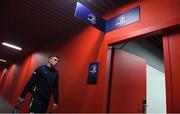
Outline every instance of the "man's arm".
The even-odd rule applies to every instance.
[[[20,99],[18,100],[23,102],[24,99],[26,95],[32,88],[36,83],[39,77],[38,74],[39,76],[39,69],[36,69],[33,73],[31,77],[24,88],[19,98]]]
[[[53,96],[55,104],[58,104],[59,95],[58,88],[58,81],[59,77],[58,79],[59,76],[57,76],[57,80],[56,78],[53,89]]]
[[[53,112],[57,109],[58,105],[58,101],[59,97],[58,99],[59,95],[58,92],[59,94],[58,89],[58,82],[59,76],[57,76],[57,80],[56,78],[53,88],[53,92],[54,104],[52,110]]]

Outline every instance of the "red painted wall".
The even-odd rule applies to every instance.
[[[140,0],[140,3],[136,2],[137,3],[130,4],[116,10],[112,10],[103,17],[107,18],[112,17],[137,5],[140,4],[141,10],[141,20],[138,22],[128,26],[110,32],[105,35],[96,29],[92,27],[87,28],[75,35],[70,36],[66,41],[62,42],[56,44],[55,48],[51,48],[51,46],[47,46],[52,50],[47,50],[47,47],[44,54],[40,53],[36,53],[31,55],[24,60],[23,63],[17,66],[11,66],[8,73],[7,78],[0,92],[3,96],[5,98],[13,104],[14,104],[22,89],[29,78],[33,70],[38,66],[45,63],[48,53],[54,51],[60,56],[61,60],[58,66],[59,71],[61,76],[59,85],[60,87],[60,105],[57,112],[105,112],[107,104],[106,103],[107,97],[108,77],[105,77],[106,63],[107,49],[108,45],[113,43],[143,35],[148,33],[160,31],[165,28],[176,25],[180,24],[180,6],[179,8],[180,0]],[[94,61],[100,61],[100,66],[97,85],[87,85],[87,78],[88,64]],[[28,108],[28,102],[26,101],[23,106],[22,111]]]
[[[168,94],[167,94],[170,100],[168,102],[172,104],[172,107],[170,107],[173,113],[179,113],[180,111],[180,93],[179,89],[180,85],[180,72],[179,68],[180,60],[180,50],[179,52],[180,46],[179,44],[180,40],[180,27],[176,27],[176,28],[168,30],[164,36],[164,44],[167,46],[164,48],[164,52],[165,50],[167,56],[166,57],[169,63],[169,64],[166,65],[167,72],[165,73],[167,74],[166,77],[167,83],[166,83],[168,87],[167,90]],[[170,93],[172,94],[169,94]]]
[[[22,90],[29,79],[34,69],[41,65],[46,63],[48,58],[48,54],[53,51],[60,56],[60,61],[57,67],[59,71],[60,77],[59,83],[60,91],[59,109],[55,112],[100,112],[99,105],[99,101],[102,101],[101,94],[101,76],[99,76],[97,85],[88,85],[87,82],[88,67],[90,62],[99,61],[101,60],[101,51],[102,45],[104,38],[104,33],[103,33],[92,27],[89,27],[74,36],[70,36],[67,41],[65,41],[58,46],[49,45],[49,48],[54,50],[44,50],[47,52],[39,53],[35,53],[31,55],[24,60],[22,64],[18,65],[13,65],[9,68],[7,78],[5,82],[1,91],[0,91],[3,97],[8,100],[11,104],[15,104],[16,101]],[[26,101],[21,107],[21,112],[27,112],[28,104],[30,98],[30,94],[28,94]],[[51,107],[53,102],[52,98],[49,109],[49,111]],[[103,72],[100,69],[99,73]],[[101,63],[99,67],[102,67]]]
[[[7,69],[5,67],[0,73],[0,80],[2,80],[4,75],[6,75]]]
[[[31,55],[25,59],[22,63],[23,64],[14,64],[9,67],[11,68],[8,68],[8,71],[4,78],[2,79],[1,84],[0,90],[0,94],[6,99],[13,105],[15,105],[16,102],[18,97],[22,91],[26,83],[29,79],[33,71],[39,64],[37,64],[40,59],[43,62],[42,58],[38,59],[39,58],[38,54],[34,53],[35,54]],[[24,111],[28,106],[28,102],[30,99],[30,95],[31,94],[27,95],[27,99],[25,103],[23,105],[21,109],[21,111]]]
[[[166,96],[167,112],[173,112],[173,103],[172,88],[171,73],[171,67],[170,63],[169,50],[168,40],[167,33],[165,34],[163,34],[163,43],[164,59],[165,72],[166,88]]]
[[[101,48],[104,38],[104,33],[103,33],[92,27],[89,27],[72,37],[62,46],[59,46],[57,52],[60,57],[60,62],[59,69],[61,78],[60,79],[60,107],[57,112],[99,112],[99,100],[101,100],[100,96],[101,94],[101,79],[100,75],[98,80],[97,85],[88,85],[87,82],[88,66],[90,62],[99,61],[101,60]],[[99,67],[102,67],[101,63]]]
[[[6,79],[7,74],[7,70],[8,69],[4,68],[1,73],[0,76],[0,91],[1,91],[4,84]],[[1,92],[0,93],[1,95]]]
[[[115,10],[111,10],[113,11],[108,13],[104,16],[107,19],[119,14],[138,5],[140,5],[140,21],[127,26],[121,28],[110,32],[105,34],[105,42],[109,45],[113,44],[114,43],[122,42],[122,41],[144,36],[145,35],[160,33],[166,34],[167,32],[166,30],[174,26],[179,26],[180,24],[180,15],[179,10],[180,12],[180,6],[179,8],[180,1],[178,0],[140,0],[140,2],[135,2],[127,5],[121,8]],[[164,52],[165,54],[164,55],[166,56],[164,62],[165,60],[166,72],[166,79],[167,99],[167,112],[178,112],[174,109],[176,106],[176,110],[180,105],[176,102],[180,100],[176,96],[176,101],[173,100],[173,95],[178,96],[179,94],[176,89],[175,91],[174,89],[175,84],[176,86],[175,88],[178,88],[177,82],[170,81],[171,77],[169,77],[170,71],[168,70],[172,69],[172,66],[168,65],[171,64],[168,62],[172,59],[171,57],[169,61],[168,54],[170,52]],[[172,61],[180,61],[178,58],[173,58],[174,60]],[[179,67],[175,65],[173,69],[177,69]],[[167,48],[167,44],[168,43],[164,44],[164,48]],[[171,51],[176,50],[174,47]],[[175,45],[173,41],[171,45]],[[173,75],[178,76],[176,72],[175,74]],[[169,30],[173,32],[173,29]],[[175,42],[178,43],[178,42],[179,41]],[[176,52],[173,53],[176,54]],[[175,93],[173,92],[176,91]]]
[[[107,19],[114,16],[119,14],[135,6],[140,5],[140,21],[130,25],[121,28],[108,33],[105,36],[106,41],[109,43],[111,43],[119,41],[124,39],[128,39],[132,37],[148,33],[155,31],[171,26],[175,25],[180,24],[180,15],[179,10],[180,12],[180,6],[179,8],[180,1],[178,0],[140,0],[140,2],[136,2],[123,7],[124,8],[117,9],[114,11],[110,12],[104,16]]]

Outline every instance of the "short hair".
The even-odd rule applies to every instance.
[[[55,55],[50,55],[49,58],[50,60],[50,58],[55,57],[59,59],[59,56]]]

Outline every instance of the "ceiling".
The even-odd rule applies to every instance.
[[[78,20],[74,17],[74,12],[77,1],[78,1],[84,4],[94,11],[97,15],[101,16],[108,10],[115,8],[120,7],[130,2],[136,1],[137,0],[1,0],[0,3],[0,43],[4,42],[8,42],[16,45],[22,47],[23,51],[18,51],[5,47],[0,44],[0,59],[5,59],[9,62],[5,63],[0,62],[0,69],[4,68],[13,63],[20,61],[27,56],[27,55],[44,47],[48,44],[54,41],[58,41],[61,42],[69,32],[88,26],[88,25]]]

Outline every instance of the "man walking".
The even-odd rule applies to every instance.
[[[44,65],[41,66],[36,69],[33,73],[30,79],[25,86],[23,91],[18,99],[18,102],[21,103],[24,101],[25,97],[28,92],[32,92],[32,97],[30,102],[29,111],[29,112],[36,113],[45,113],[47,110],[51,95],[53,95],[54,101],[53,110],[55,110],[58,106],[58,78],[59,78],[57,70],[54,69],[59,61],[59,57],[57,56],[50,56],[48,60],[48,64]]]

